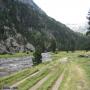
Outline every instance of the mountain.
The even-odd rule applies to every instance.
[[[46,13],[36,5],[33,1],[34,0],[0,0],[0,52],[1,54],[8,53],[13,53],[21,51],[34,51],[36,47],[37,48],[39,47],[43,49],[43,51],[51,51],[53,48],[54,43],[56,47],[56,48],[60,50],[68,50],[79,49],[83,47],[80,43],[84,42],[82,41],[87,39],[81,35],[78,34],[73,31],[65,25],[61,23],[46,15]]]
[[[29,6],[27,7],[32,6],[32,9],[39,12],[41,14],[45,14],[45,12],[34,3],[33,0],[18,0],[21,1],[23,3],[28,5]]]

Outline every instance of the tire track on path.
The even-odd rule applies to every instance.
[[[60,86],[64,77],[65,71],[65,69],[60,76],[56,81],[51,90],[58,90],[58,89]]]
[[[45,81],[49,78],[51,74],[48,75],[37,83],[37,84],[30,88],[29,90],[37,90]]]
[[[40,72],[37,72],[29,76],[18,82],[17,82],[11,86],[9,87],[11,88],[16,87],[22,83],[29,78],[34,76]]]

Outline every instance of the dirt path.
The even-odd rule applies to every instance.
[[[51,90],[58,90],[64,77],[65,69],[62,73],[53,86]],[[60,63],[62,64],[66,64],[68,62],[68,58],[67,57],[63,57],[65,58],[60,59]]]
[[[58,88],[59,88],[64,77],[65,69],[58,79],[53,86],[51,90],[58,90]]]
[[[35,85],[31,88],[28,90],[37,90],[45,81],[49,78],[51,74],[48,75],[44,78],[41,80]]]
[[[11,86],[10,87],[10,88],[15,87],[16,87],[20,84],[22,83],[29,78],[33,76],[34,76],[40,72],[37,72],[27,77],[20,81],[16,83]]]

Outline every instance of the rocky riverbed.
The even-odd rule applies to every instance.
[[[32,66],[33,64],[32,60],[32,56],[29,56],[27,57],[12,58],[9,58],[5,59],[7,58],[0,59],[0,77],[3,76],[9,75],[10,74],[14,72],[20,71],[21,70]]]
[[[33,56],[26,56],[28,57],[24,57],[10,58],[1,58],[0,61],[0,77],[7,76],[15,72],[17,72],[24,69],[32,66],[33,64],[32,60]],[[42,53],[42,60],[43,62],[47,61],[51,61],[52,60],[51,57],[50,53]]]

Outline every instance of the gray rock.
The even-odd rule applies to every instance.
[[[6,49],[6,47],[4,45],[0,44],[0,54],[7,54],[8,52]]]
[[[9,37],[5,42],[5,45],[10,53],[14,53],[18,51],[19,51],[19,46],[20,46],[17,42],[13,37]]]
[[[28,43],[25,45],[26,50],[31,51],[35,51],[35,48],[32,44]]]

